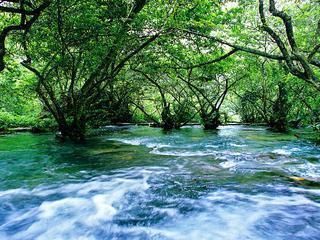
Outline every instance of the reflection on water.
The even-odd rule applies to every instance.
[[[51,135],[40,135],[20,134],[0,137],[0,239],[164,239],[320,239],[320,149],[310,143],[299,140],[293,136],[271,133],[262,128],[257,128],[238,126],[228,126],[216,131],[204,131],[198,127],[190,127],[177,131],[165,133],[158,129],[144,127],[106,128],[104,135],[93,137],[84,145],[66,144],[57,143]]]

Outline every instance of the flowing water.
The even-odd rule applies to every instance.
[[[105,135],[92,137],[83,145],[56,142],[52,135],[17,134],[0,137],[0,239],[20,240],[95,239],[221,239],[274,239],[320,239],[320,149],[313,144],[289,135],[271,133],[264,129],[241,126],[226,126],[217,131],[205,131],[198,127],[188,127],[181,130],[166,133],[159,129],[144,127],[105,128]]]

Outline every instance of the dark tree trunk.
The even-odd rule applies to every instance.
[[[60,134],[57,136],[62,140],[70,139],[72,141],[77,142],[81,142],[85,140],[86,126],[86,122],[83,116],[79,118],[75,118],[70,124],[66,123],[59,123],[59,128]]]
[[[162,119],[162,122],[161,127],[165,130],[179,129],[180,128],[180,124],[175,120],[170,111],[170,105],[165,107],[164,108],[161,115]]]
[[[216,113],[208,115],[204,114],[201,114],[202,121],[204,128],[204,129],[209,130],[214,130],[218,128],[221,124],[220,117],[220,113],[218,112],[214,112]]]
[[[175,128],[175,124],[173,120],[171,115],[164,110],[164,112],[162,114],[162,122],[161,127],[165,130],[171,130]]]
[[[288,124],[287,117],[289,108],[288,105],[288,96],[285,84],[286,83],[280,82],[278,86],[278,97],[274,104],[273,109],[273,115],[269,124],[272,130],[279,132],[286,132],[288,129]]]

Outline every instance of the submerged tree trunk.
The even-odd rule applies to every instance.
[[[221,123],[220,118],[220,114],[219,112],[215,112],[212,114],[208,114],[210,115],[205,114],[201,114],[202,123],[204,127],[204,129],[209,130],[214,130],[218,128]]]
[[[176,122],[171,114],[170,109],[170,104],[167,106],[165,106],[161,114],[162,122],[161,126],[164,130],[168,130],[177,129],[181,127],[176,123]]]
[[[72,124],[67,124],[59,123],[59,129],[60,133],[59,138],[61,138],[63,140],[69,139],[75,142],[81,142],[85,140],[86,127],[86,123],[84,119],[83,118],[81,119],[75,119],[70,123]]]
[[[286,132],[288,129],[288,124],[287,117],[289,108],[288,105],[288,97],[287,90],[285,84],[286,83],[280,82],[278,85],[278,97],[274,104],[273,109],[273,115],[270,124],[271,129],[278,132]]]

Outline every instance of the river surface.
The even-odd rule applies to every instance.
[[[188,127],[167,134],[158,128],[134,127],[107,127],[102,135],[89,138],[85,144],[58,143],[51,134],[38,135],[20,134],[0,136],[0,239],[21,240],[36,240],[134,239],[219,240],[278,239],[303,240],[320,239],[320,151],[319,147],[290,135],[272,133],[263,128],[240,126],[225,126],[216,131],[205,131],[198,127]]]

